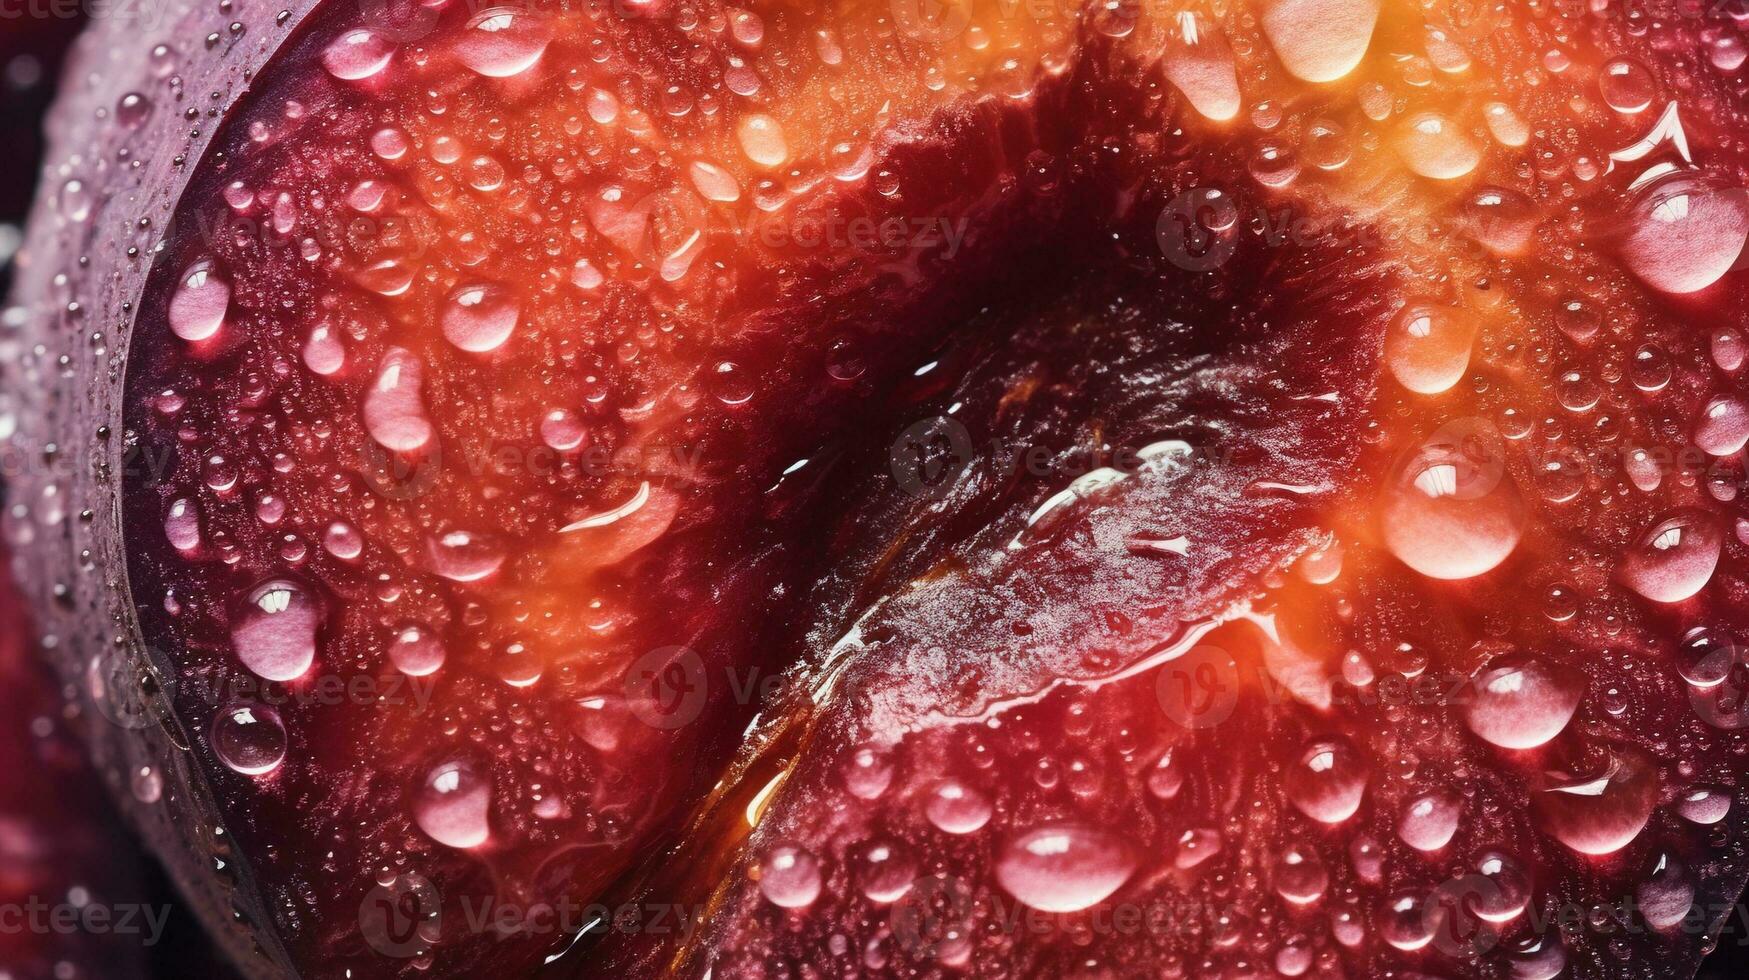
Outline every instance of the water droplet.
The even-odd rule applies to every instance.
[[[1636,885],[1635,894],[1637,908],[1652,927],[1660,931],[1669,931],[1681,924],[1689,915],[1695,900],[1695,885],[1684,864],[1668,852],[1660,852],[1652,860],[1650,869]]]
[[[1616,111],[1625,114],[1634,114],[1645,110],[1652,102],[1656,94],[1656,80],[1645,66],[1630,58],[1617,58],[1605,63],[1599,75],[1600,90],[1606,104]]]
[[[1475,169],[1481,158],[1481,147],[1456,123],[1436,112],[1422,112],[1407,117],[1397,131],[1394,142],[1397,153],[1414,173],[1432,179],[1453,179],[1467,175]]]
[[[1404,952],[1414,952],[1427,946],[1433,939],[1439,919],[1438,914],[1429,907],[1425,896],[1413,890],[1403,890],[1392,894],[1380,907],[1376,922],[1380,936],[1393,947]]]
[[[1167,79],[1182,93],[1196,111],[1210,120],[1222,122],[1236,118],[1242,105],[1234,56],[1224,37],[1220,35],[1209,17],[1186,11],[1178,13],[1175,28],[1168,30],[1163,65]]]
[[[1449,844],[1458,827],[1462,811],[1462,798],[1450,790],[1440,789],[1423,793],[1409,800],[1404,806],[1397,822],[1398,837],[1406,844],[1420,852],[1438,852]]]
[[[556,409],[549,412],[543,417],[539,427],[539,433],[543,443],[550,448],[558,452],[573,452],[582,447],[588,437],[588,430],[577,413],[568,409]]]
[[[1628,206],[1627,226],[1621,244],[1622,257],[1632,271],[1653,288],[1672,294],[1685,294],[1700,291],[1721,279],[1736,263],[1749,239],[1749,196],[1740,188],[1724,187],[1691,171],[1674,171],[1643,186]]]
[[[858,876],[863,894],[870,900],[879,904],[889,904],[897,901],[909,892],[917,875],[916,864],[905,856],[899,845],[890,841],[878,840],[861,849],[858,864]]]
[[[173,333],[187,342],[205,341],[216,334],[224,322],[231,298],[231,284],[215,271],[212,260],[203,258],[190,265],[183,273],[168,305],[167,319]]]
[[[1070,913],[1085,910],[1110,897],[1133,874],[1138,860],[1129,845],[1111,833],[1078,824],[1064,823],[1035,829],[1007,843],[995,862],[996,881],[1011,895],[1027,905],[1045,912]]]
[[[875,746],[859,746],[850,753],[843,767],[843,777],[847,790],[855,797],[865,800],[876,800],[886,792],[894,774],[893,764],[887,753]]]
[[[178,498],[171,503],[166,516],[164,525],[167,538],[178,551],[190,552],[198,549],[202,543],[202,535],[200,522],[201,516],[197,502],[188,498]]]
[[[1335,824],[1346,821],[1357,812],[1365,793],[1369,777],[1368,767],[1357,751],[1345,741],[1338,739],[1316,740],[1306,747],[1284,776],[1284,787],[1289,800],[1305,815],[1322,823]]]
[[[1524,750],[1543,746],[1566,728],[1581,702],[1585,688],[1585,677],[1570,669],[1540,659],[1508,653],[1489,662],[1473,677],[1473,695],[1461,706],[1466,724],[1475,735],[1503,749]]]
[[[1277,188],[1288,186],[1299,175],[1301,168],[1299,160],[1291,148],[1281,143],[1266,141],[1258,146],[1248,162],[1248,169],[1253,178],[1266,187]]]
[[[737,125],[737,136],[743,151],[749,160],[759,166],[767,168],[778,168],[788,161],[790,152],[783,128],[776,118],[766,114],[754,113],[742,118]]]
[[[506,557],[504,550],[496,540],[488,536],[465,531],[452,531],[429,539],[427,551],[429,568],[437,574],[456,583],[471,583],[487,578],[501,567]]]
[[[403,674],[414,677],[429,676],[441,668],[445,660],[446,652],[441,640],[430,628],[421,624],[409,623],[400,627],[388,648],[389,661]]]
[[[1718,457],[1730,456],[1741,450],[1749,440],[1749,407],[1734,395],[1723,395],[1714,398],[1704,407],[1694,433],[1694,444],[1708,454]]]
[[[445,337],[459,349],[472,353],[488,353],[502,347],[517,329],[521,311],[520,304],[509,288],[495,284],[477,284],[460,287],[451,294],[442,314],[441,325]]]
[[[452,848],[465,849],[476,847],[486,842],[490,837],[489,814],[492,787],[489,780],[470,762],[453,760],[436,766],[427,773],[412,802],[413,816],[418,827],[436,842]]]
[[[1199,827],[1185,830],[1178,839],[1174,865],[1180,870],[1191,870],[1218,854],[1223,848],[1224,842],[1220,833],[1212,828]]]
[[[371,30],[355,29],[344,33],[323,50],[321,60],[328,73],[339,80],[354,81],[368,79],[380,73],[388,66],[395,52],[394,44]]]
[[[389,348],[380,362],[377,375],[364,398],[363,413],[366,429],[374,440],[391,451],[409,453],[421,450],[431,442],[434,432],[422,399],[424,364],[417,356],[402,348]]]
[[[271,681],[288,682],[303,676],[314,663],[317,634],[324,616],[322,602],[300,583],[287,578],[272,578],[247,591],[231,626],[231,637],[234,650],[245,667],[258,676]]]
[[[130,92],[123,95],[117,102],[115,116],[118,124],[128,129],[136,129],[143,124],[152,112],[153,104],[146,96],[139,92]]]
[[[820,862],[812,853],[800,847],[789,845],[781,845],[771,849],[761,863],[758,883],[761,893],[773,904],[783,908],[795,909],[807,907],[818,898],[822,888],[822,878]]]
[[[1593,771],[1582,773],[1546,773],[1543,785],[1532,795],[1533,810],[1543,829],[1572,850],[1586,855],[1604,855],[1616,852],[1633,840],[1646,824],[1658,799],[1659,778],[1655,763],[1636,749],[1624,746],[1605,752],[1602,762]]]
[[[1718,520],[1707,512],[1696,508],[1682,508],[1655,524],[1623,556],[1618,567],[1618,575],[1621,581],[1647,599],[1667,603],[1681,602],[1697,594],[1710,580],[1720,557],[1723,541],[1723,530]]]
[[[526,72],[538,63],[553,38],[553,28],[548,17],[533,10],[507,7],[494,7],[481,12],[468,21],[464,33],[455,43],[456,56],[470,69],[483,76],[494,78],[509,78]]]
[[[1318,901],[1329,887],[1329,872],[1313,848],[1302,845],[1292,845],[1282,852],[1274,867],[1273,880],[1276,891],[1285,900],[1296,905],[1310,905]]]
[[[1679,794],[1675,802],[1675,810],[1684,820],[1701,825],[1713,825],[1719,823],[1727,816],[1732,805],[1732,795],[1728,790],[1706,786],[1695,786]]]
[[[1465,224],[1472,238],[1497,254],[1510,256],[1522,254],[1531,242],[1537,223],[1537,208],[1530,199],[1517,191],[1489,186],[1476,192],[1466,200],[1463,211]]]
[[[1515,550],[1528,516],[1526,505],[1505,469],[1504,443],[1497,430],[1484,420],[1466,419],[1443,426],[1401,465],[1385,491],[1381,504],[1383,538],[1393,554],[1417,571],[1432,578],[1451,580],[1471,578],[1494,569]]]
[[[956,780],[949,779],[937,784],[928,794],[925,804],[925,813],[930,822],[944,832],[952,834],[970,834],[982,828],[992,816],[993,809],[988,796]]]
[[[1263,29],[1275,52],[1289,72],[1303,81],[1318,83],[1333,81],[1344,76],[1357,67],[1366,54],[1380,11],[1379,0],[1272,0],[1264,6],[1261,18]]]
[[[1720,328],[1713,333],[1711,340],[1711,353],[1715,364],[1721,371],[1734,372],[1740,369],[1749,353],[1749,347],[1743,334],[1732,328]]]
[[[1510,967],[1510,980],[1553,980],[1562,975],[1566,968],[1568,960],[1565,948],[1558,935],[1546,930],[1537,930],[1511,941],[1507,947],[1507,957]]]
[[[242,775],[262,775],[273,771],[279,767],[286,756],[288,739],[286,729],[277,712],[268,705],[236,703],[219,710],[211,726],[210,739],[214,753],[225,766]]]
[[[739,183],[731,173],[715,165],[701,160],[692,162],[689,169],[689,175],[695,187],[704,198],[711,201],[723,203],[730,203],[740,200],[741,190]]]
[[[1386,336],[1385,359],[1397,381],[1411,391],[1425,395],[1441,394],[1455,386],[1467,372],[1477,329],[1474,319],[1458,308],[1428,303],[1413,303],[1406,307],[1394,320]]]

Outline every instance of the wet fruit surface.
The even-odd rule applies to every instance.
[[[155,777],[126,791],[186,883],[230,900],[263,970],[392,975],[568,975],[1687,976],[1742,888],[1743,560],[1745,198],[1739,21],[1728,9],[1662,20],[1602,3],[1581,11],[1264,0],[1228,6],[800,4],[330,8],[219,28],[204,47],[143,55],[126,91],[102,94],[98,153],[69,137],[23,291],[30,369],[67,404],[20,422],[15,447],[44,462],[18,481],[10,530],[54,623],[136,654],[138,690],[89,689],[98,709],[137,693],[150,707],[111,738]],[[98,175],[125,189],[145,139],[175,139],[177,177],[98,201]],[[90,672],[95,650],[68,643],[69,673]],[[226,874],[199,871],[221,827]]]

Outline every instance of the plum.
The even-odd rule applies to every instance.
[[[18,420],[10,532],[20,576],[95,729],[94,757],[122,780],[121,801],[231,956],[252,976],[638,976],[1691,976],[1745,884],[1740,752],[1745,539],[1737,498],[1749,428],[1740,254],[1749,235],[1739,20],[1726,8],[1656,21],[1637,9],[1277,0],[1235,5],[886,3],[300,4],[275,12],[171,3],[152,37],[110,20],[88,33],[53,125],[49,177],[20,266]]]

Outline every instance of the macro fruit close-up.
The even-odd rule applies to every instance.
[[[0,78],[34,86],[4,122],[45,135],[6,164],[32,202],[22,236],[0,219],[12,290],[0,320],[0,446],[12,591],[0,596],[0,977],[488,978],[1343,978],[1347,980],[1725,980],[1749,973],[1749,511],[1744,492],[1749,423],[1749,4],[1618,0],[504,0],[169,0],[23,8],[0,21]]]

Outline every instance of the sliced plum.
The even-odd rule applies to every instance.
[[[200,42],[163,53],[132,38],[64,104],[52,178],[110,193],[40,206],[20,292],[28,370],[49,411],[20,418],[13,537],[64,674],[105,717],[94,751],[112,771],[152,774],[162,791],[120,795],[229,950],[257,975],[1124,976],[1690,976],[1740,891],[1743,565],[1744,331],[1741,27],[1727,10],[1658,22],[1631,12],[1263,0],[1246,6],[920,4],[310,5],[250,23],[180,5],[170,20]]]

